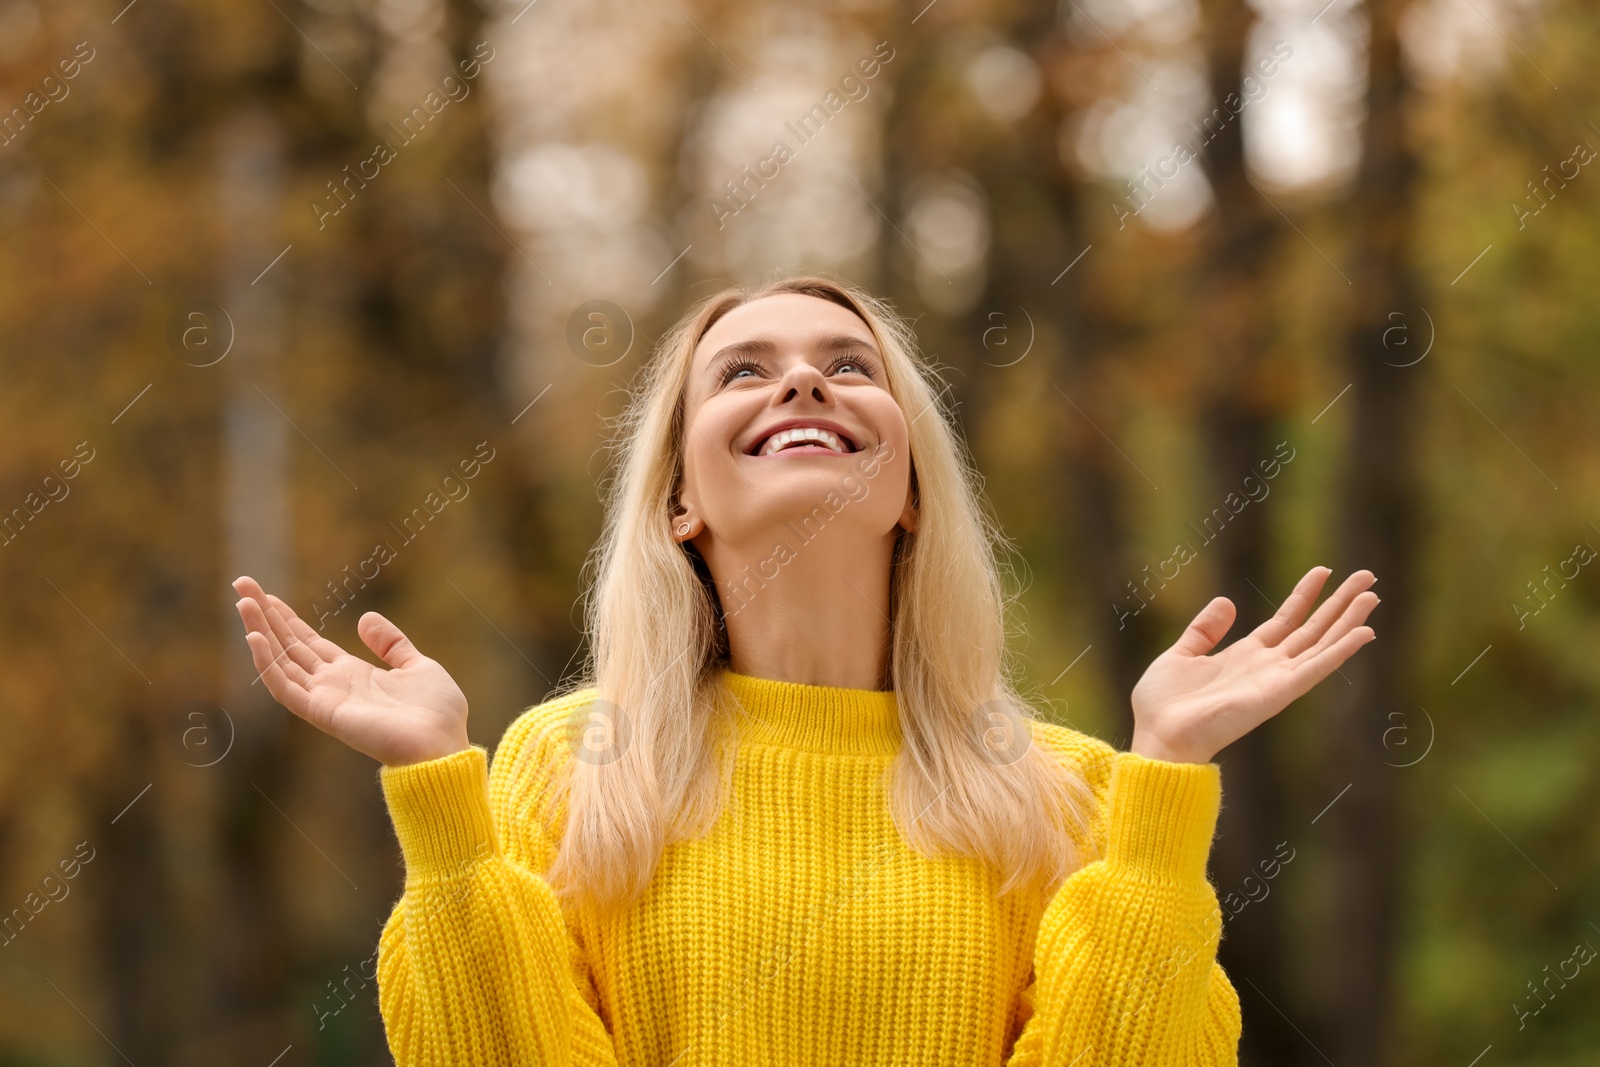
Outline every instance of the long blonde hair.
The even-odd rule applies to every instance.
[[[582,892],[603,906],[635,899],[647,886],[666,844],[707,832],[724,806],[723,767],[718,760],[718,677],[729,656],[717,590],[697,550],[671,537],[671,514],[682,474],[685,392],[695,348],[714,323],[738,306],[772,294],[803,294],[831,301],[855,313],[870,328],[884,360],[887,388],[907,414],[937,408],[940,417],[910,419],[909,442],[918,516],[915,532],[901,531],[893,555],[891,582],[892,676],[904,740],[891,771],[890,807],[906,844],[929,857],[945,850],[984,859],[1004,876],[1001,894],[1038,879],[1056,885],[1086,860],[1074,838],[1087,842],[1093,795],[1083,779],[1029,740],[1037,711],[1014,689],[1005,647],[1005,595],[996,558],[1001,532],[980,505],[976,476],[943,404],[943,383],[919,355],[914,332],[886,303],[851,285],[808,274],[723,290],[697,303],[662,337],[617,422],[615,468],[602,535],[590,559],[597,572],[585,601],[590,654],[581,675],[561,688],[565,695],[593,686],[622,736],[606,761],[567,757],[547,795],[546,818],[566,821],[547,879],[562,894]]]

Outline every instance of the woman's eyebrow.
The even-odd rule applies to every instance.
[[[707,365],[708,370],[726,356],[745,354],[743,355],[769,354],[777,348],[776,344],[769,339],[757,338],[733,343],[723,347],[712,356]]]
[[[872,342],[852,335],[833,335],[822,340],[819,344],[819,348],[823,351],[832,351],[856,348],[864,348],[871,353],[877,355],[876,349]]]
[[[764,355],[773,353],[778,346],[772,340],[765,338],[755,338],[729,344],[718,350],[707,363],[708,372],[724,357],[734,355]],[[816,347],[819,351],[826,352],[855,348],[863,348],[876,356],[876,349],[872,342],[855,336],[839,334],[825,337],[819,340]]]

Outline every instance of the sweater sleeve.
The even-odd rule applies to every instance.
[[[1100,805],[1092,824],[1097,857],[1069,877],[1051,898],[1041,918],[1034,953],[1034,979],[1017,1010],[1023,1024],[1007,1067],[1237,1067],[1241,1019],[1238,995],[1215,958],[1222,930],[1221,910],[1205,872],[1221,798],[1221,766],[1165,762],[1115,750],[1100,740],[1078,734],[1081,767]]]
[[[540,874],[552,852],[549,836],[541,831],[528,798],[546,784],[543,769],[554,749],[551,729],[530,740],[538,722],[550,722],[545,705],[525,713],[507,731],[488,772],[486,750],[477,746],[431,761],[379,770],[381,785],[405,864],[405,887],[380,935],[378,959],[379,1007],[396,1067],[444,1067],[506,1065],[615,1065],[615,1053],[579,943],[570,931],[552,887]]]

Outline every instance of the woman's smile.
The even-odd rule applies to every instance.
[[[837,423],[824,419],[789,419],[761,433],[747,452],[758,459],[790,454],[809,455],[844,455],[860,450],[853,440]]]

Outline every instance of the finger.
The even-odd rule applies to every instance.
[[[1375,638],[1375,632],[1371,627],[1363,625],[1350,630],[1328,647],[1308,654],[1296,664],[1291,673],[1289,687],[1291,701],[1303,695],[1334,671],[1363,646]]]
[[[1298,627],[1310,606],[1314,602],[1327,578],[1332,572],[1330,568],[1319,566],[1313,568],[1303,576],[1272,618],[1258,626],[1253,633],[1266,647],[1274,647]]]
[[[410,641],[396,625],[374,610],[363,614],[357,624],[358,633],[367,646],[386,663],[395,668],[401,669],[414,662],[425,659]]]
[[[254,578],[247,575],[243,575],[233,581],[232,586],[242,597],[254,597],[264,601],[265,597],[264,591]]]
[[[297,715],[304,717],[309,707],[309,692],[301,685],[296,683],[282,668],[281,661],[275,658],[265,635],[259,631],[250,631],[245,637],[259,676],[274,699]]]
[[[286,622],[291,622],[300,618],[287,602],[274,594],[267,593],[264,598],[266,603],[278,609],[279,613]]]
[[[271,626],[273,636],[293,661],[308,673],[315,671],[324,661],[295,634],[278,606],[281,601],[269,596],[265,614]]]
[[[282,662],[282,655],[293,642],[285,639],[293,636],[292,632],[275,627],[272,609],[275,604],[284,609],[288,607],[278,598],[266,593],[255,579],[248,576],[242,576],[232,583],[234,588],[244,598],[238,606],[247,628],[259,629],[269,639],[275,658]],[[253,610],[248,610],[247,605],[253,605]]]
[[[1292,657],[1313,646],[1327,634],[1331,626],[1336,626],[1359,596],[1376,582],[1376,577],[1370,570],[1360,570],[1350,575],[1328,598],[1313,615],[1309,621],[1286,639],[1285,649]],[[1375,592],[1372,603],[1376,602]]]
[[[1192,656],[1205,655],[1225,636],[1236,618],[1236,608],[1228,598],[1219,596],[1210,601],[1195,617],[1174,645],[1173,650]]]
[[[268,604],[267,595],[259,584],[251,576],[240,576],[231,585],[243,600],[252,601],[259,606],[261,614],[260,618],[264,623],[265,617],[265,611]],[[246,619],[246,625],[249,626],[250,620]]]
[[[301,618],[281,598],[268,594],[268,601],[286,621],[292,634],[299,638],[318,658],[325,662],[333,662],[346,653],[340,646],[325,637]]]
[[[265,640],[270,662],[275,663],[294,684],[309,688],[310,675],[301,665],[290,658],[284,646],[273,630],[260,602],[253,599],[243,599],[236,605],[247,628],[247,643],[252,632]],[[263,676],[259,673],[266,664],[257,663],[258,677]]]
[[[1352,574],[1328,598],[1312,616],[1310,620],[1285,638],[1282,644],[1284,653],[1292,658],[1313,647],[1325,636],[1335,621],[1341,619],[1360,594],[1367,590],[1377,580],[1370,570],[1361,570]],[[1375,592],[1371,603],[1376,604]],[[1371,611],[1371,604],[1366,610]]]
[[[1375,592],[1366,589],[1347,604],[1336,620],[1307,648],[1290,656],[1291,661],[1307,655],[1316,655],[1329,648],[1355,627],[1363,623],[1380,601]],[[1298,632],[1283,643],[1285,648],[1300,642],[1301,636]]]

